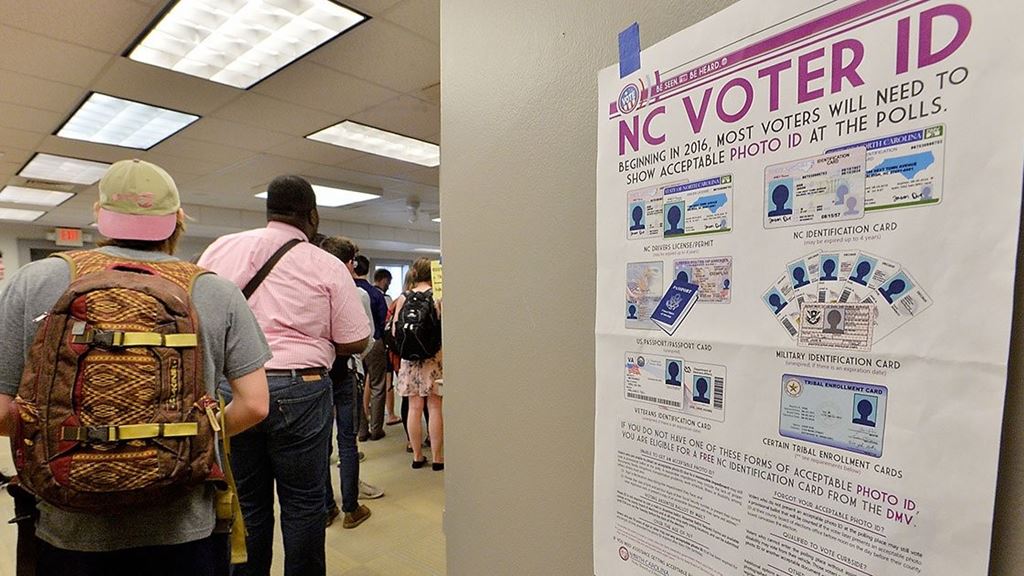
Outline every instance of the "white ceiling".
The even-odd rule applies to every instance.
[[[138,157],[161,165],[176,179],[187,212],[195,218],[189,234],[211,236],[259,223],[264,209],[263,201],[253,198],[275,175],[294,173],[338,185],[350,184],[382,191],[383,198],[352,207],[320,208],[326,232],[347,233],[364,246],[396,251],[439,245],[439,225],[430,221],[439,214],[438,170],[307,140],[304,136],[346,119],[440,144],[439,0],[340,0],[372,18],[246,91],[128,60],[123,54],[170,0],[0,0],[0,184],[25,182],[15,175],[36,151],[107,162]],[[147,152],[65,139],[53,135],[91,90],[202,116],[195,123]],[[89,226],[95,188],[74,187],[78,195],[36,221],[38,225]],[[419,200],[418,220],[410,224],[409,199]]]

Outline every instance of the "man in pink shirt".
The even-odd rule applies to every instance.
[[[350,274],[338,259],[309,243],[320,223],[313,188],[299,176],[280,176],[269,184],[267,202],[268,227],[225,236],[212,243],[198,263],[243,288],[281,248],[292,240],[299,242],[283,254],[248,299],[274,356],[266,365],[271,408],[269,417],[258,426],[233,438],[231,455],[247,530],[248,562],[233,573],[237,575],[269,575],[272,560],[275,482],[280,505],[286,576],[325,575],[325,517],[324,492],[329,466],[324,456],[328,451],[332,421],[332,386],[327,373],[336,356],[364,352],[370,335],[369,322]],[[361,507],[348,514],[370,513]]]

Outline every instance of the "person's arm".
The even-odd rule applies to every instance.
[[[336,258],[330,258],[331,262],[325,266],[331,316],[331,336],[337,355],[351,355],[363,353],[372,339],[373,333],[372,323],[364,307],[359,293],[368,296],[361,288],[357,288],[346,268]]]
[[[224,418],[227,435],[232,436],[238,434],[256,425],[265,419],[269,411],[269,397],[268,386],[265,371],[262,367],[253,372],[229,381],[232,391],[232,399],[225,408]]]
[[[360,354],[367,349],[368,344],[371,340],[367,337],[357,341],[345,343],[335,343],[335,350],[338,355],[349,355]]]
[[[13,433],[13,413],[12,409],[13,401],[13,397],[5,394],[0,394],[0,436],[11,436]]]

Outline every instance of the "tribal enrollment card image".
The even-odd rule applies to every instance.
[[[627,263],[626,278],[625,319],[625,327],[629,329],[641,329],[656,330],[657,326],[650,321],[651,314],[658,303],[664,290],[663,281],[663,263],[660,261]]]
[[[853,147],[862,147],[866,150],[865,195],[865,211],[936,204],[941,201],[943,184],[945,128],[942,124],[930,127],[849,145],[831,152],[849,149]]]
[[[728,256],[675,260],[673,266],[676,279],[699,285],[699,303],[729,303],[731,299],[732,275],[732,258]],[[681,278],[681,274],[686,276]]]
[[[629,192],[627,196],[626,210],[627,240],[662,238],[662,193],[658,187],[650,187]]]
[[[858,351],[869,351],[873,342],[872,335],[875,319],[875,306],[870,303],[849,304],[829,303],[809,303],[802,307],[798,341],[800,346]]]
[[[805,376],[786,374],[782,378],[782,383],[779,433],[783,436],[875,457],[881,457],[882,453],[886,408],[887,390],[884,386]]]
[[[625,355],[625,366],[624,393],[627,400],[637,401],[654,404],[671,409],[680,410],[682,406],[683,394],[683,384],[685,377],[685,361],[681,358],[676,358],[628,352]]]
[[[672,184],[662,188],[663,198],[663,235],[667,238],[677,236],[729,232],[732,227],[732,199],[733,195],[731,174],[692,182]]]
[[[865,152],[863,148],[854,147],[805,159],[768,166],[765,170],[765,185],[763,219],[764,227],[769,229],[782,227],[859,219],[864,216],[864,168]]]

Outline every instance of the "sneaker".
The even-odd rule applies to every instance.
[[[331,526],[336,518],[340,515],[341,511],[339,507],[335,504],[332,504],[331,508],[328,511],[328,515],[326,521],[326,527]]]
[[[370,509],[364,505],[360,505],[356,511],[345,513],[343,524],[344,529],[351,529],[358,526],[370,517],[371,513]]]
[[[385,494],[383,490],[360,480],[359,483],[359,495],[360,499],[377,499],[383,497]]]

